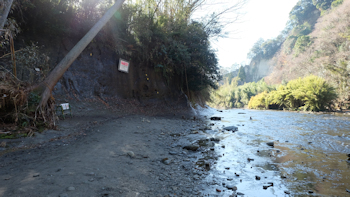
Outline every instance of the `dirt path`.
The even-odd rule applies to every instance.
[[[160,117],[136,115],[125,116],[111,112],[103,112],[101,116],[97,114],[82,116],[84,109],[80,115],[60,122],[60,131],[47,131],[43,134],[39,134],[33,139],[21,139],[18,145],[25,149],[3,154],[0,158],[0,196],[5,197],[15,196],[26,197],[32,196],[59,197],[115,196],[196,196],[200,193],[196,188],[196,182],[193,178],[194,163],[190,160],[191,156],[191,151],[184,150],[182,145],[178,143],[182,136],[189,134],[191,127],[204,125],[202,121],[184,120],[177,116]],[[24,148],[32,146],[36,148]]]

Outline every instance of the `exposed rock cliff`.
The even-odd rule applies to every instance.
[[[271,59],[253,59],[250,64],[244,67],[246,76],[246,78],[245,82],[256,82],[269,75],[272,71],[274,64],[273,60]]]

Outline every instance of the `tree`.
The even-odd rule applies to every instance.
[[[256,42],[250,50],[248,54],[247,55],[248,58],[250,59],[254,58],[254,57],[262,54],[262,47],[261,49],[262,44],[266,41],[262,38],[261,38],[257,41]]]
[[[245,82],[246,80],[246,76],[245,71],[243,66],[241,66],[238,72],[238,76],[240,80],[240,81]]]
[[[289,17],[294,27],[295,26],[300,25],[304,23],[316,9],[315,5],[313,4],[313,0],[300,0],[292,9],[289,14]]]
[[[41,93],[41,100],[38,107],[44,107],[51,95],[51,93],[54,87],[65,72],[79,55],[91,41],[114,14],[121,6],[125,0],[118,0],[105,14],[90,30],[71,50],[57,66],[52,70],[47,78],[41,83],[36,87],[34,91]]]
[[[306,48],[312,44],[312,38],[311,40],[310,36],[300,36],[296,41],[295,45],[293,51],[294,49],[294,51],[295,56],[299,56],[298,55],[306,50]]]
[[[321,10],[321,11],[329,9],[331,7],[332,3],[335,0],[312,0],[313,4],[315,5],[317,9]]]

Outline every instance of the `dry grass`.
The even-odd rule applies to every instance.
[[[47,105],[43,108],[37,108],[33,104],[31,107],[28,101],[31,91],[30,84],[22,82],[14,76],[8,71],[3,68],[0,71],[0,135],[10,135],[15,136],[18,134],[24,134],[27,136],[31,136],[34,131],[40,130],[44,128],[52,128],[56,126],[55,123],[56,118],[55,111],[55,105],[53,97],[49,100]]]

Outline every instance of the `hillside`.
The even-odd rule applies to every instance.
[[[336,99],[332,101],[336,108],[341,109],[342,103],[350,101],[349,87],[350,65],[349,61],[350,55],[350,1],[335,0],[337,1],[327,0],[321,1],[301,0],[294,7],[289,14],[290,18],[285,28],[277,38],[268,40],[261,39],[256,42],[248,54],[248,58],[251,58],[251,63],[239,70],[224,75],[224,83],[220,88],[212,94],[212,106],[226,108],[247,106],[251,97],[265,91],[277,89],[280,84],[286,84],[293,79],[304,78],[308,76],[313,75],[324,79],[326,83],[335,88],[337,95]],[[278,106],[282,109],[286,105]],[[263,80],[257,84],[258,80]],[[269,85],[269,89],[265,87]]]
[[[349,87],[350,83],[349,79],[350,69],[350,65],[349,61],[350,55],[350,0],[345,0],[341,5],[331,10],[326,14],[318,19],[314,29],[312,32],[298,39],[292,51],[288,53],[286,50],[287,40],[284,43],[279,51],[274,56],[274,67],[272,73],[264,79],[269,83],[274,84],[281,83],[283,80],[288,81],[300,77],[304,77],[311,74],[322,77],[336,88],[340,100],[349,100]]]

